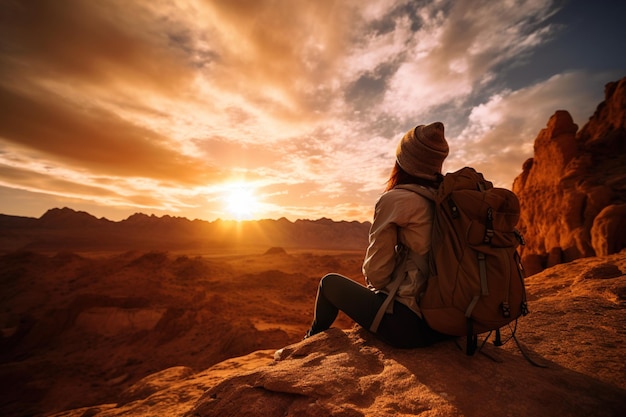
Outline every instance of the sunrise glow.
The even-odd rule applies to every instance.
[[[626,31],[620,1],[598,7],[582,0],[564,2],[521,0],[511,9],[509,2],[380,0],[310,1],[271,1],[267,0],[150,2],[133,0],[59,2],[0,1],[0,214],[38,217],[53,207],[66,207],[119,221],[137,212],[205,219],[320,219],[370,221],[372,209],[387,178],[399,138],[415,125],[443,121],[451,150],[443,170],[472,166],[499,186],[510,188],[525,161],[532,156],[534,139],[556,109],[566,109],[581,127],[603,97],[604,84],[623,77],[626,59],[621,42]],[[223,187],[228,181],[241,181],[241,188]]]
[[[230,187],[226,192],[225,200],[226,206],[226,210],[234,220],[249,220],[254,218],[259,209],[259,202],[253,190],[250,186],[240,184]]]

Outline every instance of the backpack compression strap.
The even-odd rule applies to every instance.
[[[389,289],[389,293],[379,309],[371,325],[369,330],[374,333],[377,331],[381,321],[389,305],[393,299],[404,277],[404,272],[395,277],[394,281]]]
[[[371,332],[376,333],[383,317],[394,298],[400,286],[408,273],[413,272],[417,274],[426,272],[428,266],[427,261],[427,257],[419,255],[411,251],[408,247],[402,246],[396,256],[398,256],[398,262],[392,274],[392,281],[388,290],[388,295],[378,310],[376,315],[369,329]]]

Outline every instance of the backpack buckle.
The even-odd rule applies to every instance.
[[[525,316],[529,314],[529,311],[528,306],[526,301],[523,301],[521,305],[521,313],[524,317]]]
[[[505,301],[501,303],[500,308],[502,312],[503,317],[508,318],[509,318],[511,314],[510,311],[510,305],[508,304],[509,303]]]
[[[491,244],[492,239],[494,235],[493,220],[493,210],[490,206],[487,210],[486,222],[485,227],[486,227],[485,231],[485,235],[483,241],[483,243],[487,244]]]

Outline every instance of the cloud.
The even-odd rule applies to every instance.
[[[314,112],[326,110],[332,100],[327,93],[333,88],[327,81],[335,75],[346,46],[347,35],[353,27],[350,23],[356,2],[345,2],[341,4],[335,1],[301,2],[267,2],[250,0],[231,2],[204,2],[199,9],[204,24],[198,29],[207,46],[216,56],[215,63],[204,68],[204,74],[211,78],[219,79],[219,88],[231,94],[244,96],[246,102],[254,103],[255,107],[262,106],[271,116],[288,120],[305,120],[313,116]]]
[[[25,169],[8,165],[0,164],[0,183],[6,186],[11,185],[18,185],[22,188],[37,191],[45,190],[47,193],[65,195],[72,195],[76,196],[85,195],[98,195],[104,199],[109,199],[116,195],[106,188],[83,184],[69,180],[56,176],[46,175],[29,169]]]
[[[4,75],[10,75],[16,82],[30,77],[32,82],[49,80],[88,84],[102,84],[142,85],[148,88],[172,93],[192,75],[190,58],[177,40],[182,38],[177,34],[185,30],[174,23],[155,14],[153,9],[142,7],[139,2],[110,1],[105,3],[70,0],[60,2],[44,0],[35,2],[25,1],[4,2],[2,9],[4,17],[0,37]]]
[[[538,77],[529,85],[513,84],[505,76],[511,68],[521,68],[532,59],[532,52],[563,32],[551,19],[561,3],[530,0],[512,2],[468,1],[357,0],[300,2],[260,0],[90,1],[18,0],[0,3],[0,158],[6,172],[4,187],[87,201],[207,218],[223,217],[222,197],[232,182],[248,182],[262,198],[265,217],[346,217],[367,220],[394,161],[395,145],[403,133],[416,124],[442,120],[453,149],[447,168],[475,164],[498,182],[509,185],[532,148],[532,140],[557,107],[567,107],[575,117],[589,114],[576,103],[596,103],[603,77],[571,70],[558,77]]]
[[[45,94],[31,95],[0,88],[0,136],[11,145],[9,149],[19,152],[19,149],[29,149],[36,154],[55,160],[60,164],[73,166],[78,170],[118,176],[143,177],[166,181],[172,180],[184,183],[200,183],[210,180],[215,170],[180,152],[172,141],[151,130],[127,121],[116,115],[105,110],[69,102],[61,97]]]
[[[568,110],[580,128],[584,125],[602,99],[602,93],[605,80],[619,77],[617,73],[608,73],[592,75],[584,71],[573,71],[554,76],[544,81],[515,91],[505,90],[490,97],[487,102],[479,104],[472,109],[468,119],[468,124],[459,135],[451,139],[451,153],[446,163],[447,170],[455,170],[467,165],[474,166],[500,186],[512,188],[512,181],[521,171],[522,163],[533,155],[534,140],[542,129],[547,126],[548,119],[558,110]]]
[[[407,32],[405,27],[399,32],[407,34],[403,51],[404,58],[397,70],[390,78],[382,110],[397,115],[401,120],[408,120],[444,104],[455,106],[462,105],[475,90],[482,87],[497,76],[494,72],[502,65],[512,60],[518,62],[537,45],[548,40],[554,29],[544,22],[555,10],[551,2],[521,1],[513,8],[507,2],[471,1],[465,2],[445,2],[445,7],[435,2],[421,10],[422,24],[416,33]]]

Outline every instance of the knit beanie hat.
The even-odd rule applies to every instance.
[[[443,163],[449,152],[449,147],[444,135],[444,125],[440,122],[436,122],[428,125],[420,125],[409,131],[405,134],[397,146],[396,153],[397,162],[404,171],[413,176],[428,179],[435,179],[437,173],[441,173]]]

